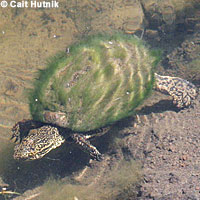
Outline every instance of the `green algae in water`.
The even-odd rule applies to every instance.
[[[35,87],[30,96],[30,110],[32,115],[35,120],[45,121],[43,117],[43,112],[47,110],[50,111],[60,111],[66,113],[67,122],[65,126],[75,131],[86,131],[96,129],[113,123],[123,118],[133,114],[134,110],[150,93],[153,87],[154,81],[154,68],[159,56],[154,53],[150,52],[143,42],[143,41],[136,37],[120,34],[116,34],[112,36],[101,36],[103,35],[92,36],[81,42],[70,46],[70,54],[61,53],[51,59],[46,69],[41,71],[38,79],[35,84]]]
[[[140,182],[142,177],[140,169],[142,167],[138,163],[133,160],[127,161],[124,160],[119,163],[117,163],[117,167],[115,167],[101,177],[97,177],[98,181],[93,177],[93,179],[89,185],[78,183],[73,183],[69,181],[56,180],[51,178],[41,187],[41,191],[40,200],[48,200],[50,195],[52,200],[65,200],[67,197],[67,200],[81,199],[82,200],[109,200],[124,199],[128,199],[128,197],[136,197],[137,190],[136,187]]]

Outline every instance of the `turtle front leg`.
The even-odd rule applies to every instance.
[[[90,155],[92,159],[98,160],[98,161],[102,160],[102,154],[98,151],[96,147],[92,145],[88,139],[91,137],[86,135],[76,133],[74,134],[73,134],[65,141],[70,142],[76,144],[79,148]]]
[[[40,122],[28,119],[23,119],[23,120],[16,123],[12,128],[12,135],[10,139],[12,140],[12,139],[16,140],[13,142],[19,142],[17,141],[21,142],[24,137],[26,137],[31,129],[35,129],[41,127],[42,125],[42,123]]]
[[[181,78],[176,77],[164,76],[159,75],[155,73],[155,89],[163,93],[166,93],[173,97],[173,103],[179,108],[188,107],[197,96],[198,94],[197,89],[193,84],[188,81]]]

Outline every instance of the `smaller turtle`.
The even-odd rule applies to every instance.
[[[19,159],[32,160],[41,158],[53,149],[57,148],[65,142],[73,143],[77,145],[86,152],[94,159],[101,160],[101,153],[88,140],[95,136],[100,136],[107,132],[109,126],[117,121],[133,114],[134,110],[150,93],[153,88],[161,92],[166,93],[172,96],[173,102],[178,108],[182,108],[190,106],[198,94],[197,89],[192,83],[178,77],[162,76],[154,72],[156,58],[143,43],[139,38],[121,35],[108,36],[104,37],[100,36],[96,36],[70,48],[70,53],[63,55],[50,64],[41,74],[30,99],[30,108],[33,120],[18,122],[12,129],[13,133],[12,138],[20,139],[20,143],[14,147],[14,158]]]

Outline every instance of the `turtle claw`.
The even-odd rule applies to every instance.
[[[30,130],[33,129],[41,127],[43,124],[40,122],[39,122],[32,120],[23,119],[23,120],[16,123],[13,127],[11,131],[12,131],[12,135],[10,139],[12,140],[12,139],[16,140],[13,142],[15,143],[19,141],[21,144],[22,139],[27,136]]]
[[[175,77],[165,76],[161,76],[155,73],[156,85],[156,89],[161,92],[169,94],[173,99],[173,104],[175,104],[177,108],[182,108],[190,106],[193,102],[194,98],[195,100],[198,95],[198,91],[197,88],[193,84],[188,81],[181,78]]]
[[[19,140],[21,132],[20,134],[20,122],[19,122],[15,124],[12,129],[12,135],[10,139],[10,140],[14,139],[14,143],[15,143]]]
[[[92,159],[97,161],[101,161],[105,158],[104,157],[99,151],[99,154],[97,154],[94,156],[93,157],[91,156]]]
[[[13,134],[10,139],[11,140],[15,139],[14,140],[13,142],[16,143],[19,141],[19,137]]]
[[[15,139],[13,138],[17,139],[15,135],[13,133],[12,136],[11,135],[10,140]]]
[[[17,142],[19,139],[17,136],[14,141],[14,143],[18,143]]]
[[[90,144],[90,147],[89,154],[91,158],[92,159],[98,161],[102,161],[103,160],[103,156],[97,149],[97,148]]]

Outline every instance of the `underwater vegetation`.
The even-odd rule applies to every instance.
[[[9,191],[17,193],[12,195],[3,195],[7,198],[15,196],[20,193],[22,198],[35,195],[34,191],[24,195],[23,192],[36,186],[41,185],[36,191],[36,194],[40,200],[49,199],[50,195],[52,200],[72,200],[76,199],[87,200],[109,200],[124,199],[135,196],[137,191],[137,187],[140,182],[142,177],[141,166],[140,164],[133,160],[124,160],[116,162],[116,165],[113,165],[108,169],[99,177],[89,173],[89,181],[77,181],[76,178],[80,169],[73,175],[67,174],[62,180],[58,174],[61,169],[62,169],[71,167],[65,163],[58,161],[45,160],[37,162],[19,162],[13,159],[12,155],[13,153],[13,145],[6,143],[0,147],[0,172],[2,179],[12,187]],[[61,168],[56,165],[65,165]],[[51,162],[59,163],[55,165]]]
[[[41,188],[40,193],[41,191],[40,200],[48,200],[50,195],[52,200],[105,200],[128,199],[129,197],[136,198],[136,188],[138,184],[141,180],[141,176],[140,165],[136,162],[132,160],[128,161],[122,160],[124,161],[120,161],[119,166],[115,167],[108,172],[102,176],[100,180],[95,181],[95,176],[89,185],[77,183],[70,180],[71,179],[65,180],[57,180],[50,178]]]
[[[30,109],[33,119],[45,122],[44,115],[44,111],[59,111],[66,114],[66,118],[62,126],[69,128],[75,131],[84,131],[93,130],[107,125],[133,114],[134,110],[150,93],[154,84],[154,69],[156,64],[160,57],[159,53],[149,51],[141,39],[136,37],[120,34],[116,34],[112,36],[103,35],[92,36],[81,42],[71,46],[69,53],[61,53],[51,59],[46,69],[40,72],[38,79],[35,83],[35,88],[30,94]]]
[[[51,158],[35,161],[37,162],[22,162],[18,161],[13,158],[14,145],[10,142],[5,142],[1,141],[0,150],[0,185],[6,183],[9,187],[8,186],[9,191],[18,192],[22,194],[25,191],[32,188],[42,184],[50,175],[59,176],[65,176],[72,173],[72,170],[79,170],[81,164],[75,166],[72,164],[66,168],[66,162],[59,157],[60,153],[59,152],[52,152],[55,159],[55,154],[58,156],[56,162],[54,159],[52,162]],[[62,150],[67,154],[69,150],[66,147]],[[1,198],[1,192],[0,194],[0,200]],[[73,160],[73,158],[70,159]],[[4,195],[7,196],[9,195]]]

